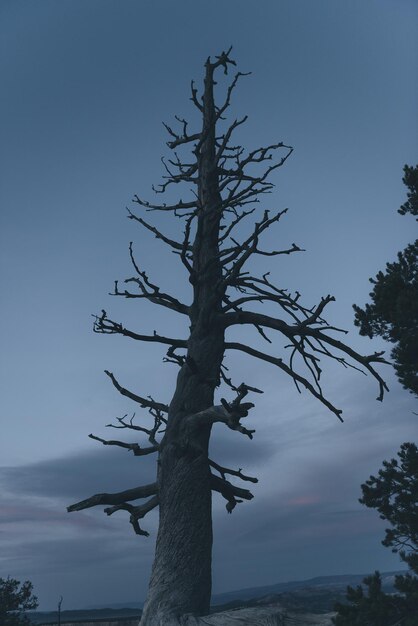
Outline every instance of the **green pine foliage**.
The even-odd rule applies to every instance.
[[[0,578],[0,626],[25,626],[30,624],[29,618],[23,614],[25,611],[35,609],[38,605],[37,597],[33,595],[33,585],[29,580],[22,583],[15,579],[9,577],[6,579]]]
[[[391,528],[387,529],[383,544],[399,554],[401,558],[411,568],[409,573],[395,577],[395,588],[398,593],[386,594],[382,591],[381,578],[379,572],[364,579],[365,591],[360,585],[356,588],[348,587],[346,597],[347,603],[337,603],[335,607],[337,614],[333,621],[338,626],[418,626],[418,577],[414,574],[418,574],[418,447],[412,443],[403,443],[398,453],[398,458],[385,461],[377,476],[372,476],[361,486],[363,494],[360,502],[368,507],[377,509],[382,519],[390,522]]]
[[[381,519],[388,521],[392,527],[385,530],[386,534],[382,544],[399,553],[403,561],[407,563],[409,567],[418,573],[418,447],[412,443],[403,443],[398,453],[398,458],[383,462],[383,468],[379,470],[377,477],[372,476],[361,486],[363,495],[359,502],[370,508],[375,508],[380,514]]]
[[[371,338],[378,335],[395,344],[391,353],[398,378],[404,388],[418,396],[418,239],[398,254],[397,262],[387,263],[385,272],[380,271],[375,278],[370,280],[374,287],[370,294],[371,300],[363,309],[357,305],[353,305],[355,313],[355,325],[360,328],[360,334]],[[398,212],[404,215],[408,213],[418,216],[418,165],[414,167],[405,166],[404,170],[405,174],[403,181],[409,189],[407,202],[402,205]]]
[[[382,590],[382,584],[379,572],[364,579],[364,587],[347,588],[346,603],[336,603],[337,615],[333,621],[338,626],[418,626],[418,533],[418,447],[413,443],[403,443],[398,453],[398,458],[385,461],[377,476],[372,476],[361,486],[363,494],[360,502],[366,506],[377,510],[381,518],[390,524],[382,543],[396,552],[409,567],[409,573],[395,577],[396,594],[385,594]],[[380,271],[375,278],[370,280],[374,290],[370,293],[371,301],[363,309],[354,304],[355,323],[360,329],[360,334],[372,337],[378,335],[395,345],[391,353],[398,378],[405,389],[418,396],[418,239],[399,254],[396,262],[386,264],[386,272]],[[408,188],[407,201],[398,209],[400,214],[418,215],[418,166],[412,167],[405,165],[403,181]]]
[[[398,211],[401,215],[405,215],[407,213],[416,216],[418,215],[418,166],[412,167],[405,165],[404,168],[404,172],[403,183],[407,186],[409,190],[407,194],[407,201],[402,205]]]
[[[401,608],[398,604],[399,597],[387,594],[382,591],[382,583],[380,574],[377,570],[374,575],[366,577],[363,582],[367,589],[366,593],[361,585],[354,588],[348,585],[346,597],[349,604],[337,603],[334,609],[338,612],[333,621],[336,626],[391,626],[397,623],[402,616],[401,612]],[[405,626],[408,622],[404,622]]]

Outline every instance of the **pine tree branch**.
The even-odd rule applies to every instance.
[[[230,286],[234,287],[239,291],[247,294],[247,300],[243,298],[231,302],[229,306],[224,308],[225,313],[230,308],[234,308],[235,305],[239,306],[252,300],[257,301],[255,296],[259,296],[261,302],[266,301],[270,301],[277,304],[291,316],[298,325],[301,321],[296,313],[301,313],[305,319],[312,314],[312,309],[308,309],[299,303],[300,293],[296,291],[294,296],[290,295],[287,290],[278,288],[268,280],[269,271],[260,278],[239,274]]]
[[[130,242],[129,247],[130,256],[132,264],[138,276],[129,278],[124,280],[124,284],[133,283],[138,286],[140,293],[132,293],[127,290],[119,291],[118,281],[115,281],[114,292],[108,295],[121,296],[130,299],[145,299],[155,304],[168,308],[184,315],[188,315],[189,307],[181,302],[176,298],[168,294],[161,291],[159,287],[151,282],[145,271],[140,270],[135,260],[132,247],[134,243]]]
[[[117,505],[125,503],[125,502],[148,497],[157,494],[157,483],[154,483],[142,486],[116,493],[104,493],[96,494],[86,499],[67,507],[68,512],[78,511],[102,505]]]
[[[211,475],[211,489],[220,493],[227,501],[226,509],[228,513],[232,513],[232,511],[236,505],[244,500],[250,500],[255,496],[248,490],[237,487],[229,482],[212,474]],[[241,498],[243,499],[236,499]]]
[[[154,401],[151,397],[146,398],[139,396],[121,386],[113,374],[113,373],[107,370],[104,370],[105,374],[110,378],[114,386],[119,392],[122,395],[129,398],[135,402],[136,402],[143,408],[147,408],[166,413],[168,413],[168,405]]]
[[[227,239],[234,228],[246,217],[254,213],[255,209],[253,209],[246,211],[241,212],[240,215],[234,208],[233,211],[235,215],[235,218],[226,229],[224,234],[218,239],[220,244]]]
[[[225,349],[239,350],[259,359],[272,364],[278,367],[293,378],[297,382],[304,386],[313,395],[318,399],[331,411],[336,415],[341,422],[344,420],[341,417],[342,410],[338,409],[323,396],[321,392],[317,391],[313,385],[305,378],[296,372],[290,367],[284,363],[282,359],[267,354],[243,344],[236,342],[227,342],[225,345]]]
[[[175,250],[181,251],[183,248],[183,244],[167,237],[160,232],[156,227],[152,225],[147,222],[142,218],[137,216],[127,207],[128,215],[128,219],[135,220],[145,228],[154,234],[157,239],[159,239],[165,243],[170,246]]]
[[[190,262],[188,253],[193,251],[193,246],[190,245],[190,241],[191,225],[193,220],[196,216],[196,212],[194,212],[187,217],[184,232],[184,236],[182,245],[180,253],[180,257],[183,264],[189,273],[191,278],[195,277],[195,272],[193,268],[192,262]]]
[[[235,282],[240,273],[243,266],[250,256],[256,253],[260,253],[257,247],[260,235],[274,223],[279,221],[282,215],[286,214],[287,208],[272,217],[269,217],[269,212],[265,211],[261,221],[256,223],[252,234],[241,244],[236,243],[235,247],[222,250],[220,254],[225,271],[224,277],[222,283],[225,287]],[[276,251],[272,254],[288,254],[295,251],[301,251],[294,243],[292,249],[285,251]],[[232,262],[232,267],[228,269],[225,267]]]
[[[154,204],[147,201],[143,200],[136,194],[132,201],[144,207],[149,211],[171,211],[175,212],[181,210],[186,210],[199,208],[196,201],[184,202],[181,198],[178,203],[172,205],[162,204]]]
[[[234,77],[234,78],[228,88],[227,91],[226,97],[224,102],[221,106],[217,108],[217,113],[216,118],[221,119],[224,112],[229,108],[232,94],[237,85],[238,81],[241,76],[246,76],[251,75],[251,72],[247,72],[245,73],[241,72],[237,72]],[[235,65],[235,62],[229,61],[231,63]],[[244,121],[248,118],[246,115]]]
[[[255,223],[253,233],[241,244],[235,243],[235,245],[229,248],[225,248],[221,251],[220,256],[224,265],[231,263],[244,251],[250,248],[255,252],[258,242],[259,236],[274,223],[279,221],[283,215],[287,213],[288,209],[287,208],[276,213],[273,217],[269,217],[269,211],[265,210],[262,218],[260,221]]]
[[[222,479],[226,480],[225,479],[226,474],[232,475],[237,477],[244,481],[248,481],[254,483],[258,482],[258,478],[248,476],[243,474],[241,468],[238,470],[234,470],[224,467],[213,461],[209,458],[209,465],[213,468],[220,473]]]
[[[246,385],[243,382],[239,387],[235,388],[237,395],[236,399],[229,404],[225,399],[221,398],[221,405],[213,406],[198,413],[190,415],[185,419],[185,426],[194,431],[200,428],[204,425],[212,425],[215,423],[223,423],[231,429],[242,433],[252,439],[255,430],[250,430],[244,427],[240,422],[242,418],[247,416],[250,409],[254,407],[254,404],[247,402],[243,403],[242,400],[247,394],[250,391],[262,393],[260,390]]]
[[[224,199],[222,205],[224,209],[228,207],[240,206],[247,201],[261,194],[270,192],[274,185],[267,180],[270,174],[284,164],[293,152],[293,148],[280,142],[279,144],[274,144],[266,148],[260,148],[250,153],[245,159],[241,160],[238,153],[237,160],[237,168],[223,171],[224,180],[220,183],[219,188],[221,192],[227,189],[228,195]],[[285,148],[289,151],[276,163],[274,163],[268,167],[258,176],[245,173],[244,168],[249,164],[259,163],[268,160],[272,160],[272,155],[268,154],[268,150],[274,150],[280,148]],[[249,184],[240,189],[242,183],[249,181]]]
[[[235,119],[233,123],[229,127],[224,135],[220,139],[217,143],[218,147],[216,155],[216,161],[219,165],[220,159],[224,156],[225,150],[229,150],[233,149],[237,151],[242,149],[240,147],[236,147],[232,148],[228,145],[233,132],[239,126],[243,124],[247,121],[248,117],[246,114],[243,118],[239,119]],[[231,158],[236,158],[236,156],[232,154]]]
[[[220,173],[231,178],[231,180],[236,179],[249,180],[256,182],[261,182],[266,179],[271,172],[282,165],[287,159],[293,151],[293,147],[283,143],[282,141],[265,147],[261,147],[249,152],[245,158],[241,158],[242,154],[237,154],[235,160],[236,164],[236,168],[231,168]],[[250,165],[262,163],[266,161],[272,161],[273,157],[273,153],[277,150],[283,148],[289,150],[284,157],[277,162],[267,167],[266,171],[260,176],[249,175],[245,173],[245,168]]]
[[[232,382],[231,378],[228,378],[225,373],[224,370],[228,371],[228,369],[222,362],[220,372],[220,376],[221,380],[229,386],[233,391],[237,393],[237,397],[241,397],[242,398],[241,394],[243,389],[245,389],[252,392],[261,394],[265,392],[257,388],[250,386],[245,383],[241,383],[239,386],[235,386]]]
[[[192,142],[200,140],[201,136],[201,133],[195,133],[191,135],[188,134],[187,131],[188,122],[184,119],[175,116],[175,119],[183,125],[182,134],[179,134],[172,130],[167,124],[163,122],[163,125],[171,136],[173,140],[167,142],[167,146],[171,149],[174,149],[179,146]]]
[[[199,110],[199,111],[203,112],[203,105],[198,101],[197,96],[197,90],[194,86],[194,82],[192,79],[191,84],[191,98],[190,98],[194,104]]]
[[[173,346],[187,348],[187,340],[176,339],[160,336],[154,331],[154,335],[144,335],[136,333],[125,328],[120,324],[109,319],[105,310],[102,310],[102,316],[92,315],[95,319],[94,327],[93,328],[94,332],[102,334],[119,334],[139,341],[150,342],[155,342]]]
[[[230,46],[226,52],[222,51],[221,55],[215,57],[217,60],[211,64],[210,58],[209,56],[206,62],[205,67],[210,69],[212,75],[214,70],[218,67],[223,66],[225,76],[228,72],[228,65],[236,66],[236,62],[229,57],[232,50],[233,46]]]
[[[145,448],[141,448],[138,443],[126,443],[121,441],[115,440],[106,440],[96,436],[92,434],[88,434],[89,438],[93,439],[100,442],[104,445],[116,446],[124,448],[133,451],[134,456],[144,456],[158,451],[159,447],[158,445],[154,445],[150,447]]]
[[[134,531],[137,535],[149,536],[148,532],[143,530],[140,526],[138,520],[143,518],[149,512],[158,506],[159,502],[158,496],[154,496],[142,505],[134,506],[127,503],[123,503],[115,506],[104,509],[104,512],[109,516],[117,511],[122,510],[128,511],[130,514],[130,523],[132,524]]]
[[[330,296],[326,296],[316,308],[308,319],[293,325],[288,324],[282,320],[271,317],[263,314],[250,311],[241,311],[228,313],[224,315],[223,322],[227,327],[231,325],[240,324],[251,324],[279,331],[288,338],[299,337],[318,341],[320,345],[330,346],[351,358],[355,362],[359,364],[371,374],[378,381],[379,387],[379,393],[377,400],[382,401],[384,392],[388,390],[386,383],[371,364],[376,363],[389,364],[382,356],[385,352],[376,352],[371,355],[363,356],[342,342],[324,333],[324,330],[332,330],[342,332],[347,332],[332,326],[328,326],[320,328],[312,327],[312,324],[317,324],[322,322],[320,316],[325,306],[334,299]],[[351,365],[339,357],[339,362],[349,366]],[[302,384],[306,386],[305,382],[301,380]]]
[[[180,165],[180,172],[177,174],[171,171],[163,157],[160,158],[167,175],[161,177],[166,181],[156,186],[152,185],[152,189],[154,193],[161,194],[165,193],[169,185],[187,182],[196,185],[198,184],[198,177],[193,175],[198,172],[198,162],[191,164],[185,169],[186,166],[179,163],[175,165]]]
[[[140,426],[132,423],[135,417],[135,413],[134,412],[128,423],[125,422],[125,418],[127,417],[127,414],[120,418],[118,417],[116,418],[120,425],[108,424],[105,426],[107,427],[118,429],[131,429],[138,432],[142,432],[148,434],[148,439],[151,444],[155,446],[159,446],[159,442],[157,442],[155,437],[160,428],[162,424],[166,424],[167,420],[162,416],[160,409],[150,408],[149,411],[154,419],[154,425],[151,429]]]

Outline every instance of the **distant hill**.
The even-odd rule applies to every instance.
[[[365,576],[370,574],[349,574],[343,575],[315,577],[311,579],[278,583],[272,585],[255,587],[251,587],[213,595],[211,601],[212,606],[224,604],[236,600],[248,600],[268,595],[312,587],[339,587],[344,588],[348,585],[357,585],[361,583]],[[104,605],[88,607],[90,609],[101,609],[105,608],[120,609],[127,607],[143,609],[143,602],[126,602],[124,603],[113,603],[109,605]],[[396,571],[381,573],[383,585],[388,591],[393,584],[395,575],[405,573],[405,569],[401,571]]]
[[[141,610],[133,608],[121,608],[119,609],[105,608],[100,609],[78,610],[65,610],[61,611],[61,623],[63,626],[67,623],[72,622],[77,622],[112,621],[116,622],[122,619],[135,619],[139,621]],[[30,619],[31,623],[36,624],[56,624],[58,619],[57,615],[57,611],[47,612],[35,611],[37,612],[28,612],[27,615]]]
[[[310,588],[320,588],[324,589],[329,588],[336,588],[345,589],[347,585],[355,586],[361,584],[363,579],[370,574],[348,574],[346,575],[317,577],[310,579],[299,581],[293,581],[266,586],[258,587],[251,587],[215,595],[212,598],[212,605],[224,604],[236,600],[248,600],[276,594]],[[395,576],[396,575],[405,573],[406,570],[381,573],[383,588],[387,591],[392,590]]]
[[[337,576],[325,576],[299,581],[293,581],[266,586],[247,588],[214,595],[211,604],[211,612],[218,612],[238,607],[254,607],[274,603],[278,603],[289,610],[297,612],[309,611],[313,613],[325,613],[332,611],[335,601],[344,599],[346,585],[358,586],[367,574],[348,574]],[[127,602],[98,607],[92,607],[82,610],[69,610],[61,612],[61,623],[69,622],[101,620],[111,620],[139,618],[143,606],[142,602]],[[57,623],[57,612],[53,612],[32,612],[28,614],[33,624]],[[388,572],[381,573],[384,590],[388,592],[393,591],[394,575],[405,573],[405,570]]]

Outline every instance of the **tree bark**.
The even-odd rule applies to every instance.
[[[147,600],[141,621],[141,626],[152,626],[175,623],[183,615],[204,615],[209,613],[211,590],[212,518],[211,511],[211,475],[208,457],[208,449],[211,427],[207,424],[196,429],[183,419],[214,405],[214,391],[220,380],[220,369],[224,352],[224,328],[216,321],[222,305],[222,294],[218,287],[221,281],[222,269],[219,259],[219,229],[222,212],[222,201],[219,188],[215,150],[216,116],[213,95],[213,65],[208,61],[206,65],[205,87],[203,99],[203,124],[197,156],[198,164],[198,205],[196,234],[193,246],[193,263],[191,279],[194,295],[190,313],[190,334],[186,359],[179,373],[176,389],[170,407],[166,432],[160,448],[158,463],[159,527],[154,561]]]
[[[141,626],[195,626],[201,623],[221,623],[216,619],[198,617],[208,614],[211,591],[211,558],[212,540],[211,491],[217,490],[227,501],[226,509],[230,513],[238,503],[253,497],[250,491],[238,487],[226,480],[226,474],[254,482],[258,481],[241,472],[223,467],[207,457],[212,424],[218,422],[251,438],[254,432],[239,422],[254,405],[243,401],[249,391],[257,393],[262,391],[243,383],[236,387],[221,368],[225,350],[239,350],[262,362],[270,363],[291,377],[299,391],[304,387],[342,421],[341,411],[324,396],[320,382],[320,355],[373,375],[378,382],[380,401],[387,386],[372,364],[385,362],[380,351],[370,355],[361,355],[328,332],[346,332],[327,323],[323,316],[324,308],[335,299],[330,295],[323,298],[316,307],[306,308],[299,300],[300,294],[279,288],[270,281],[268,271],[260,277],[243,268],[252,255],[274,256],[303,251],[296,244],[277,250],[260,249],[261,234],[280,219],[287,209],[272,214],[266,209],[248,237],[240,243],[231,233],[255,208],[244,210],[245,205],[259,202],[259,196],[271,192],[270,174],[285,163],[293,151],[291,146],[279,142],[247,152],[241,145],[230,145],[231,135],[247,118],[237,119],[226,129],[215,130],[230,102],[231,94],[242,74],[238,71],[227,89],[223,104],[214,104],[214,71],[221,67],[226,72],[236,62],[229,58],[230,49],[206,64],[203,96],[200,101],[192,82],[192,101],[203,117],[201,132],[188,134],[186,119],[176,118],[183,125],[180,135],[165,125],[172,139],[167,145],[173,150],[182,145],[193,146],[191,162],[176,157],[163,164],[169,175],[156,191],[164,193],[169,184],[185,183],[194,185],[193,200],[174,204],[152,204],[136,196],[134,201],[147,210],[168,211],[186,219],[183,242],[173,240],[130,210],[129,215],[166,244],[178,255],[189,273],[194,295],[190,306],[153,284],[144,270],[136,263],[131,242],[128,250],[136,275],[123,281],[136,286],[134,290],[120,289],[116,280],[113,295],[129,298],[141,298],[189,317],[190,331],[188,339],[167,337],[159,334],[140,334],[107,317],[106,311],[95,317],[94,332],[116,334],[136,340],[168,344],[167,359],[181,366],[170,406],[125,389],[110,371],[104,371],[120,393],[149,411],[155,421],[152,428],[134,425],[132,419],[118,418],[117,428],[130,428],[148,435],[149,446],[89,435],[103,444],[123,447],[138,456],[158,453],[157,482],[116,493],[100,493],[69,506],[67,511],[80,511],[97,505],[112,504],[104,510],[107,516],[121,510],[129,512],[135,534],[148,535],[138,522],[158,504],[160,516],[155,558]],[[271,345],[266,329],[285,336],[291,351],[289,360],[234,340],[225,343],[224,334],[231,326],[249,324]],[[247,309],[246,305],[253,302],[269,302],[280,308],[283,319]],[[214,391],[221,382],[238,395],[231,403],[221,397],[219,406],[214,404]],[[130,502],[149,496],[153,496],[140,506]],[[272,159],[277,150],[284,151],[284,157]],[[177,354],[176,349],[186,349],[188,354]],[[212,475],[211,468],[221,475]]]
[[[213,391],[209,385],[192,381],[199,375],[181,372],[179,378],[179,385],[185,389],[184,393],[176,394],[173,403],[179,402],[182,395],[184,409],[170,416],[166,434],[160,450],[158,466],[159,512],[160,517],[155,556],[150,583],[148,598],[144,609],[141,626],[170,624],[184,614],[204,615],[209,612],[211,589],[212,520],[211,509],[211,474],[208,459],[208,446],[210,434],[210,425],[192,431],[184,426],[182,419],[188,414],[213,405]],[[207,364],[213,363],[207,351],[200,350],[201,356],[208,355]],[[212,343],[211,352],[214,347],[209,334],[207,341]]]

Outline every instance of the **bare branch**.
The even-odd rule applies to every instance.
[[[233,123],[229,127],[225,134],[220,138],[223,140],[218,143],[219,146],[217,151],[216,158],[217,163],[219,163],[220,159],[224,156],[225,150],[229,150],[233,149],[237,151],[242,149],[240,147],[236,147],[232,148],[228,146],[231,136],[234,130],[239,126],[245,123],[248,118],[246,114],[243,118],[239,119],[235,119]],[[235,158],[235,155],[231,157],[231,158]]]
[[[158,335],[154,330],[154,335],[144,335],[133,332],[123,327],[122,324],[115,322],[107,318],[107,314],[105,310],[102,310],[102,316],[92,315],[95,319],[94,327],[93,328],[94,332],[104,334],[119,334],[139,341],[150,342],[156,342],[169,345],[187,348],[187,340],[182,340],[169,338]]]
[[[269,212],[265,210],[263,217],[260,222],[256,223],[253,233],[241,244],[237,244],[231,251],[230,249],[224,250],[219,254],[223,257],[227,257],[222,259],[222,264],[225,266],[232,262],[232,268],[226,270],[223,282],[225,286],[235,282],[243,266],[250,256],[256,252],[259,238],[263,231],[274,223],[279,221],[282,215],[286,214],[287,208],[272,217],[269,217]]]
[[[256,149],[251,152],[243,159],[241,149],[235,155],[236,168],[219,168],[219,174],[224,178],[220,184],[220,192],[228,188],[231,199],[249,191],[263,192],[275,186],[267,180],[271,173],[283,165],[293,152],[293,148],[283,142]],[[261,175],[251,174],[246,168],[250,165],[257,165],[265,161],[270,161],[273,163],[265,168]],[[286,153],[278,162],[273,162],[273,152],[283,148],[287,149]],[[243,182],[249,182],[249,185],[239,191],[238,190]],[[232,188],[227,186],[233,184]]]
[[[88,434],[89,438],[96,440],[107,446],[108,445],[116,446],[121,447],[133,451],[134,456],[144,456],[158,451],[159,447],[158,445],[153,445],[155,446],[145,448],[141,448],[138,443],[127,443],[116,440],[105,440],[92,434]]]
[[[125,418],[127,417],[127,414],[120,418],[118,417],[116,418],[120,425],[108,424],[105,426],[107,427],[118,429],[126,429],[126,428],[145,433],[148,435],[148,439],[152,445],[159,446],[159,442],[156,441],[156,436],[157,432],[164,432],[158,430],[164,422],[165,425],[168,421],[163,417],[160,409],[156,409],[154,407],[149,409],[149,413],[153,416],[154,420],[154,425],[151,429],[140,426],[133,424],[133,421],[135,417],[135,413],[134,412],[128,423],[125,422]]]
[[[157,483],[154,483],[138,487],[121,492],[115,493],[105,493],[97,494],[91,497],[67,507],[67,512],[79,511],[101,505],[116,505],[125,503],[126,501],[130,501],[151,496],[157,494]]]
[[[236,206],[242,206],[250,201],[256,201],[257,196],[261,194],[270,192],[274,185],[267,180],[272,171],[282,166],[290,156],[293,151],[293,147],[280,143],[265,148],[261,148],[251,153],[246,159],[239,161],[236,169],[230,171],[226,170],[222,172],[226,177],[220,185],[220,191],[227,189],[228,193],[222,204],[223,209]],[[272,157],[266,153],[261,158],[258,152],[282,147],[287,148],[288,152],[277,162],[266,168],[260,176],[250,176],[244,172],[244,167],[250,162],[255,163],[265,160],[271,160]],[[249,181],[249,184],[240,189],[241,186],[244,181]]]
[[[195,216],[195,213],[193,213],[186,219],[186,223],[184,233],[184,237],[180,255],[181,260],[183,264],[189,272],[191,276],[194,276],[194,270],[192,265],[189,261],[188,256],[188,252],[192,250],[192,246],[190,244],[190,237],[191,225],[193,220]]]
[[[222,106],[217,108],[217,119],[220,119],[230,104],[232,93],[237,85],[238,81],[241,76],[247,76],[251,74],[251,72],[247,72],[245,73],[241,72],[237,72],[232,82],[228,87],[226,97],[224,102]],[[248,117],[246,116],[245,120]]]
[[[221,55],[214,57],[218,60],[211,64],[210,57],[208,57],[205,65],[210,67],[213,70],[220,66],[224,67],[224,74],[226,75],[228,72],[228,64],[236,66],[236,62],[228,57],[232,50],[232,46],[231,46],[226,52],[222,51]]]
[[[330,410],[336,415],[341,422],[344,420],[341,417],[342,410],[336,408],[318,391],[315,388],[307,379],[297,373],[284,363],[281,358],[274,357],[243,344],[236,342],[225,343],[225,349],[232,349],[244,352],[259,359],[270,363],[277,366],[306,388]]]
[[[142,408],[154,409],[161,412],[168,413],[168,405],[162,403],[156,402],[150,398],[145,398],[137,395],[131,392],[125,388],[121,386],[113,374],[107,370],[104,370],[105,373],[111,380],[116,389],[123,395],[138,403]]]
[[[231,389],[237,393],[237,397],[239,398],[240,390],[244,388],[249,391],[261,394],[265,392],[257,388],[248,385],[242,382],[238,387],[233,384],[231,378],[228,378],[223,370],[228,371],[228,368],[223,364],[221,364],[220,377]]]
[[[182,134],[179,134],[173,131],[167,124],[163,122],[164,126],[173,139],[173,140],[167,142],[167,146],[172,149],[184,144],[200,140],[201,134],[199,133],[195,133],[191,135],[188,135],[187,130],[188,122],[185,120],[175,116],[176,120],[183,124]]]
[[[153,204],[147,201],[143,200],[137,195],[135,195],[132,201],[144,207],[149,211],[155,211],[153,210],[162,211],[171,211],[175,212],[181,210],[197,209],[197,205],[196,201],[184,202],[180,198],[179,202],[173,205],[168,205],[164,203],[160,205],[158,204]]]
[[[217,491],[228,501],[226,507],[228,513],[232,513],[232,510],[235,508],[236,504],[242,502],[242,500],[236,498],[241,498],[246,500],[250,500],[255,496],[248,490],[237,487],[227,481],[212,474],[211,477],[211,486],[212,490]]]
[[[268,280],[268,272],[261,278],[246,276],[239,274],[235,280],[230,284],[241,292],[248,295],[231,302],[230,305],[224,308],[225,312],[236,306],[240,306],[251,301],[260,301],[258,302],[270,301],[277,304],[290,315],[295,322],[299,324],[301,320],[297,314],[301,314],[305,318],[309,317],[312,313],[312,309],[308,309],[299,303],[300,293],[296,291],[294,296],[288,293],[286,289],[279,289]]]
[[[235,211],[236,218],[234,219],[226,229],[224,234],[219,238],[219,243],[221,243],[228,238],[228,237],[232,231],[237,225],[239,222],[249,215],[251,215],[255,210],[254,208],[248,211],[244,211],[239,214]]]
[[[149,536],[148,532],[143,530],[140,526],[138,520],[143,518],[149,512],[158,506],[159,502],[158,496],[154,496],[142,505],[134,506],[127,503],[123,503],[115,506],[104,509],[104,512],[109,516],[117,511],[122,510],[128,511],[130,514],[130,521],[136,534],[145,536]]]
[[[325,307],[331,302],[335,302],[335,297],[328,294],[325,298],[321,297],[320,303],[316,306],[311,315],[304,320],[301,324],[302,327],[310,326],[319,322],[321,323],[325,321],[320,317]]]
[[[305,251],[304,249],[300,248],[297,244],[293,243],[292,242],[292,247],[287,249],[279,250],[267,251],[263,251],[257,248],[253,253],[265,256],[271,256],[284,255],[282,254],[288,255],[295,252],[301,252]]]
[[[190,99],[191,99],[196,107],[202,112],[203,112],[203,105],[198,101],[197,96],[197,90],[194,86],[194,82],[192,79],[191,84],[191,92],[192,94]]]
[[[377,400],[382,401],[384,392],[388,390],[386,383],[371,364],[376,363],[389,364],[382,356],[385,352],[376,352],[371,355],[363,356],[342,342],[324,333],[323,330],[333,330],[342,332],[338,328],[329,326],[318,328],[310,326],[306,323],[309,319],[299,323],[292,325],[287,324],[282,320],[258,313],[250,311],[242,311],[232,313],[228,313],[223,316],[223,321],[228,326],[232,325],[228,320],[234,320],[232,324],[254,324],[279,331],[287,337],[290,338],[297,336],[305,338],[306,337],[319,342],[321,346],[326,345],[331,346],[349,357],[361,365],[378,381],[379,387],[379,393]],[[320,322],[320,315],[327,303],[333,301],[332,296],[327,296],[327,298],[323,299],[311,316],[311,324]],[[301,380],[302,384],[306,387],[306,383]],[[340,359],[344,364],[350,365],[344,361]]]
[[[167,237],[160,232],[157,228],[146,222],[144,219],[133,214],[127,206],[128,215],[128,219],[135,220],[155,235],[156,238],[161,240],[165,243],[170,246],[175,250],[182,250],[183,244]]]
[[[248,481],[254,483],[258,482],[258,478],[248,476],[243,474],[241,468],[237,471],[238,470],[233,470],[222,466],[215,462],[209,459],[209,465],[221,474],[222,479],[225,479],[226,474],[232,475],[237,477],[244,481]]]
[[[242,383],[237,389],[237,397],[232,403],[228,403],[225,399],[221,399],[221,405],[214,406],[195,414],[190,415],[186,418],[187,426],[193,430],[199,429],[203,425],[210,425],[218,422],[223,423],[228,426],[231,430],[235,430],[247,436],[252,440],[255,430],[250,430],[242,426],[240,420],[248,415],[249,410],[254,407],[254,403],[242,403],[241,401],[250,390],[261,393],[261,392]]]
[[[193,163],[188,166],[184,165],[179,161],[175,164],[181,171],[177,174],[173,173],[168,166],[163,156],[161,157],[161,161],[168,175],[161,177],[166,181],[156,187],[152,184],[152,190],[158,194],[162,194],[166,192],[168,186],[172,184],[178,184],[184,182],[189,182],[194,184],[198,184],[198,178],[194,176],[198,169],[198,162]]]
[[[133,293],[126,290],[119,291],[118,281],[115,281],[114,292],[109,295],[120,296],[130,299],[145,299],[157,305],[166,307],[179,313],[187,315],[189,310],[188,306],[182,303],[176,298],[166,293],[161,291],[159,287],[151,282],[145,271],[140,270],[135,260],[132,247],[134,243],[130,242],[129,247],[130,256],[132,264],[138,276],[129,278],[124,280],[124,284],[135,283],[138,287],[141,293]]]

